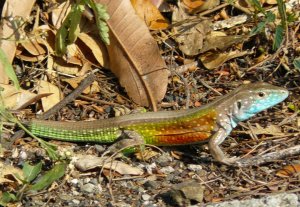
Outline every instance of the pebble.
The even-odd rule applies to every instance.
[[[195,172],[199,171],[203,169],[201,165],[200,165],[191,164],[187,165],[187,168],[190,170]]]
[[[77,185],[78,183],[78,179],[72,179],[71,182],[72,184]]]
[[[20,159],[25,160],[29,157],[28,156],[26,152],[25,151],[21,151],[19,157],[20,155]]]
[[[91,180],[91,178],[85,178],[83,181],[83,183],[89,183]]]
[[[157,167],[156,163],[152,163],[148,165],[145,165],[145,170],[146,168],[147,173],[152,175],[153,173],[153,169],[154,171]]]
[[[95,148],[98,153],[103,153],[106,149],[104,146],[100,145],[96,145],[94,146]]]
[[[156,159],[156,164],[157,162],[160,166],[165,167],[169,165],[172,160],[172,158],[168,153],[164,153]]]
[[[160,195],[165,201],[168,205],[175,206],[190,206],[192,202],[192,201],[200,203],[202,202],[203,198],[204,187],[200,184],[194,181],[189,181],[187,182],[183,182],[172,186],[170,190],[164,193],[160,194]]]
[[[80,201],[76,199],[73,199],[72,201],[74,204],[79,205],[80,203]]]
[[[152,197],[148,194],[144,194],[143,193],[142,198],[144,201],[147,201]]]
[[[157,189],[159,185],[156,181],[154,181],[148,180],[150,181],[146,181],[143,185],[147,190]]]
[[[88,193],[92,193],[96,191],[96,186],[90,183],[86,183],[88,184],[84,184],[81,188],[81,190]]]
[[[169,174],[175,171],[175,169],[173,167],[169,166],[165,167],[164,167],[160,169],[160,171],[166,174]]]

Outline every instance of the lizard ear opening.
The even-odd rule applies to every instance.
[[[239,101],[238,100],[237,105],[238,109],[241,109],[242,105],[243,104]]]

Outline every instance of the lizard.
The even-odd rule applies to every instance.
[[[236,161],[237,157],[227,157],[220,147],[221,144],[239,122],[249,119],[258,113],[271,107],[281,102],[287,98],[289,93],[287,89],[262,82],[243,85],[229,93],[216,99],[215,101],[197,108],[174,111],[170,111],[148,112],[121,116],[101,120],[70,122],[39,120],[35,119],[29,121],[28,126],[30,131],[35,135],[42,137],[64,141],[79,142],[87,142],[112,143],[118,140],[127,132],[132,132],[142,138],[144,143],[160,146],[185,145],[207,142],[211,154],[215,160],[229,165]]]

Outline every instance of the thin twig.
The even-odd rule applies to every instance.
[[[92,73],[86,77],[76,89],[61,101],[54,106],[49,110],[37,118],[42,119],[47,119],[57,112],[69,103],[73,101],[90,85],[91,85],[96,78],[94,74]]]
[[[298,155],[300,154],[300,145],[295,145],[297,146],[292,147],[282,150],[266,154],[262,155],[258,155],[250,158],[241,159],[237,161],[236,165],[240,167],[246,167],[256,165],[256,166],[259,165],[274,161],[288,157]]]

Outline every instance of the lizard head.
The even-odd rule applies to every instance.
[[[266,109],[271,107],[281,102],[287,98],[289,93],[287,89],[275,86],[265,83],[256,83],[254,84],[250,84],[244,85],[235,90],[234,97],[234,105],[233,116],[240,121],[245,120]]]

